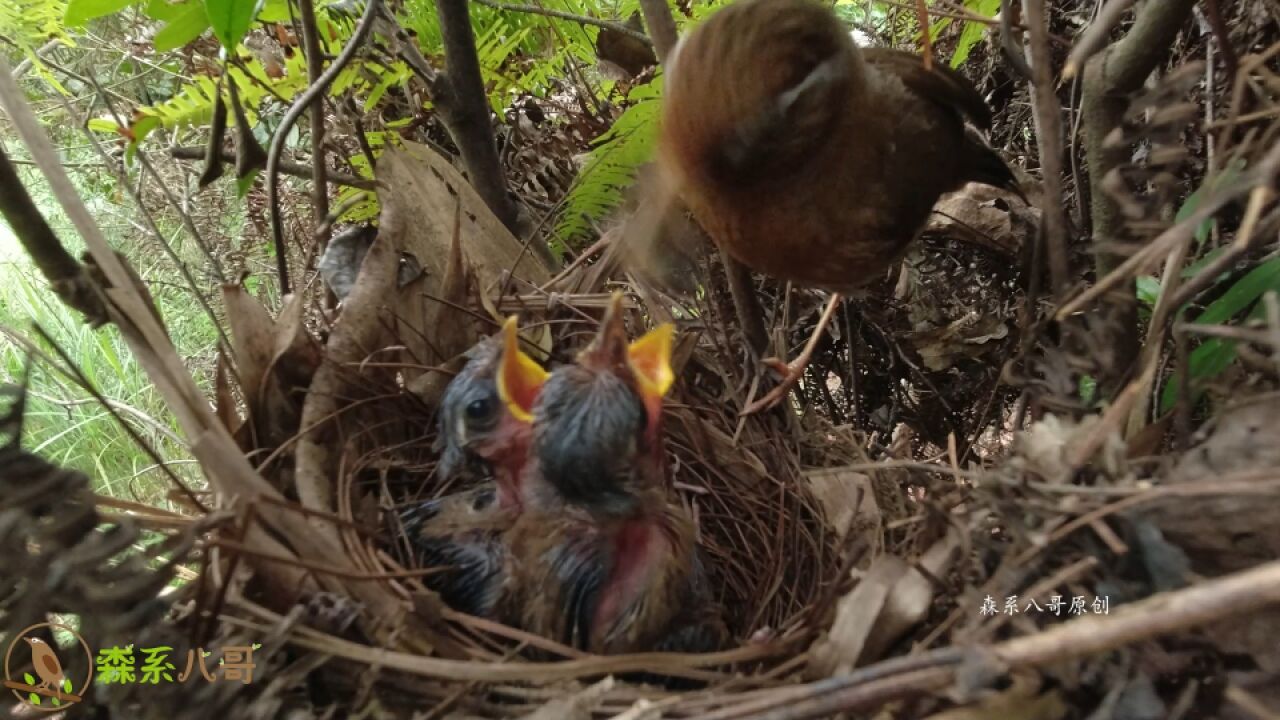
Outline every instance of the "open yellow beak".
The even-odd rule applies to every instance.
[[[628,343],[623,321],[623,293],[615,292],[610,299],[597,336],[590,347],[580,355],[579,360],[585,367],[626,369],[634,376],[639,390],[648,404],[660,407],[662,400],[674,382],[674,372],[671,366],[673,348],[674,326],[669,323],[660,325],[633,342]]]
[[[674,382],[674,373],[671,366],[671,359],[673,347],[674,327],[671,323],[663,323],[628,345],[628,360],[637,380],[641,392],[650,397],[663,398]]]
[[[503,324],[503,349],[496,376],[498,394],[501,400],[516,419],[524,422],[531,422],[533,417],[533,407],[539,393],[549,374],[535,361],[520,349],[517,331],[517,317],[510,315]]]

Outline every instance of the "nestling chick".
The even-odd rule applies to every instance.
[[[516,588],[503,616],[511,623],[566,644],[600,654],[650,650],[707,651],[722,646],[728,633],[711,598],[691,516],[685,507],[668,502],[660,421],[662,400],[672,381],[669,363],[672,327],[662,326],[628,347],[617,297],[594,344],[575,363],[552,371],[535,404],[529,506],[508,535]]]
[[[533,403],[547,373],[519,349],[514,316],[505,322],[502,334],[477,345],[470,360],[446,390],[439,412],[440,436],[443,452],[437,469],[442,478],[450,478],[469,468],[493,479],[477,487],[415,505],[400,513],[400,522],[410,540],[416,561],[424,567],[449,567],[449,571],[427,577],[426,584],[453,608],[477,616],[492,617],[505,578],[502,534],[513,525],[523,504],[524,476],[532,434],[530,423]]]
[[[500,334],[476,346],[471,352],[471,359],[445,390],[439,411],[439,441],[442,451],[438,472],[444,478],[452,478],[465,470],[491,475],[495,482],[499,506],[516,507],[520,504],[521,480],[532,434],[529,423],[534,399],[547,377],[547,372],[519,348],[516,317],[506,319]]]

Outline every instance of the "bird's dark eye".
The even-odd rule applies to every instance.
[[[473,400],[466,405],[465,412],[469,420],[482,420],[487,418],[491,413],[493,404],[490,398],[484,397]]]

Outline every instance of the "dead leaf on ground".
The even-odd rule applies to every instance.
[[[384,215],[393,214],[402,230],[392,240],[394,253],[416,257],[424,274],[384,301],[391,310],[389,321],[399,326],[394,333],[405,345],[410,364],[431,367],[461,354],[481,336],[491,335],[498,325],[489,326],[464,309],[475,299],[483,305],[493,302],[510,275],[510,286],[519,291],[529,284],[542,285],[551,278],[548,268],[494,216],[465,178],[443,157],[425,145],[406,142],[400,147],[388,149],[378,164],[379,197]],[[410,383],[422,373],[422,369],[405,368],[405,377]]]
[[[930,579],[901,558],[885,554],[873,562],[853,590],[838,602],[834,623],[810,648],[807,675],[814,678],[846,674],[859,665],[878,659],[895,642],[925,617],[937,591]],[[958,531],[951,527],[945,536],[931,547],[917,562],[932,577],[945,577],[959,555],[961,540]]]
[[[1259,492],[1201,496],[1192,500],[1182,497],[1169,497],[1148,505],[1142,516],[1160,528],[1166,538],[1186,552],[1196,572],[1218,574],[1242,570],[1280,555],[1280,488],[1259,486]],[[1253,403],[1225,411],[1219,415],[1204,440],[1185,454],[1163,481],[1167,485],[1203,485],[1229,474],[1280,467],[1280,404],[1273,397],[1270,402]]]
[[[809,482],[811,491],[822,509],[829,528],[842,538],[851,531],[857,532],[865,530],[869,537],[879,537],[882,519],[870,477],[866,474],[841,468],[810,470],[804,474]]]
[[[240,284],[229,284],[222,287],[237,373],[248,416],[235,430],[236,440],[245,451],[277,448],[298,431],[304,389],[308,386],[320,362],[319,345],[305,329],[302,316],[303,300],[301,295],[290,295],[278,319],[273,320],[263,305]],[[226,423],[228,410],[221,405],[232,400],[228,389],[219,393],[219,411]]]
[[[936,372],[946,370],[962,357],[978,357],[987,351],[986,344],[992,341],[1002,340],[1009,335],[1009,327],[1000,317],[981,314],[975,311],[942,327],[925,325],[912,332],[903,334],[903,338],[917,351],[923,364],[930,370]]]
[[[1035,208],[1024,205],[1020,200],[1001,190],[977,183],[970,183],[959,190],[942,197],[936,205],[923,233],[949,236],[1015,257],[1029,237],[1029,231],[1038,223],[1039,211]]]

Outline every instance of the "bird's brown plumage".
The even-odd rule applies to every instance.
[[[944,67],[926,70],[920,57],[896,50],[858,48],[831,10],[811,0],[742,0],[719,11],[680,42],[666,76],[658,159],[670,183],[711,237],[739,261],[760,272],[809,286],[847,293],[881,276],[917,235],[939,196],[972,180],[1013,189],[1014,179],[1001,159],[965,128],[965,119],[981,128],[990,124],[990,114],[981,97],[962,76]]]
[[[60,689],[64,679],[64,674],[56,654],[48,644],[37,638],[23,637],[31,648],[33,667],[42,681],[38,687],[44,689]]]

